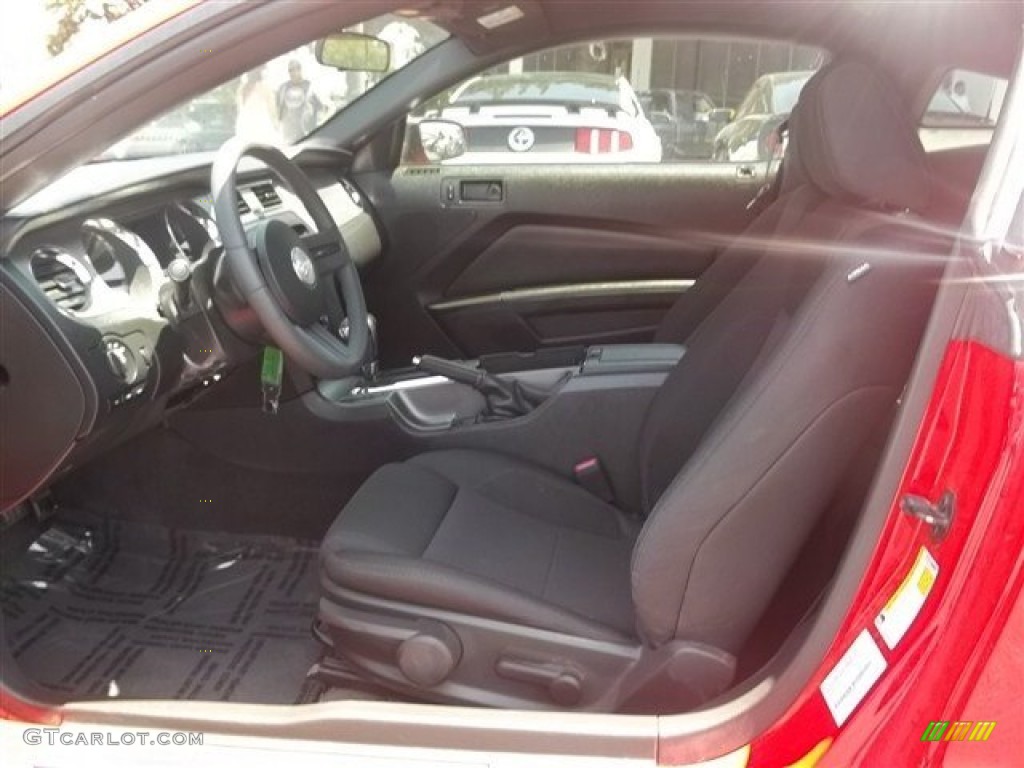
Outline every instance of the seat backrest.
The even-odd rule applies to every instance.
[[[744,233],[743,241],[721,252],[701,274],[695,285],[680,296],[664,315],[652,339],[653,343],[685,344],[690,336],[715,307],[738,283],[760,257],[760,244],[768,238],[783,238],[823,199],[822,195],[810,185],[801,185],[790,191],[788,187],[775,203],[769,206],[752,221]]]
[[[928,177],[920,142],[895,90],[882,75],[860,61],[834,62],[809,81],[790,120],[790,162],[782,196],[761,216],[781,218],[780,210],[794,206],[794,196],[804,196],[799,215],[783,233],[763,239],[744,234],[734,248],[760,252],[755,262],[688,338],[686,353],[652,402],[642,433],[640,453],[646,522],[633,552],[632,585],[638,632],[652,646],[677,638],[701,641],[734,653],[751,630],[872,428],[891,413],[908,374],[927,317],[948,243],[907,213],[928,205]]]

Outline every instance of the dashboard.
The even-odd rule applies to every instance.
[[[152,175],[121,185],[97,177],[95,187],[108,186],[100,194],[64,199],[50,190],[44,204],[17,209],[0,224],[0,317],[5,337],[0,358],[0,421],[6,426],[0,452],[4,475],[0,488],[0,511],[20,501],[51,478],[151,426],[216,387],[226,372],[255,357],[263,341],[260,327],[231,284],[210,197],[208,165]],[[332,216],[355,263],[364,268],[381,254],[381,239],[369,203],[351,181],[324,167],[305,168]],[[264,169],[239,173],[237,206],[244,227],[270,218],[283,221],[302,235],[315,230],[308,213],[292,192]]]

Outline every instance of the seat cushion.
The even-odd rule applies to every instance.
[[[372,475],[344,509],[327,534],[321,551],[322,575],[326,592],[341,590],[591,637],[615,639],[634,635],[634,616],[630,593],[629,563],[637,529],[630,519],[570,481],[538,467],[497,454],[465,450],[426,453],[404,463],[386,465]]]

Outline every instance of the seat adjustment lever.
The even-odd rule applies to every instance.
[[[511,680],[539,685],[546,688],[551,700],[562,707],[571,707],[579,703],[582,695],[582,680],[579,674],[561,664],[540,662],[504,657],[497,661],[495,669],[499,676]]]

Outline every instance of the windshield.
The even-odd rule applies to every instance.
[[[386,72],[344,71],[320,64],[315,56],[315,43],[310,43],[266,62],[262,65],[173,109],[115,144],[99,156],[98,160],[124,160],[217,150],[225,141],[234,136],[283,147],[296,144],[359,98],[376,87],[387,77],[448,37],[447,32],[429,22],[387,14],[344,31],[374,36],[389,44],[390,55]]]

